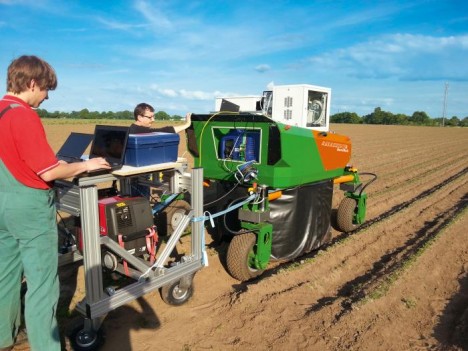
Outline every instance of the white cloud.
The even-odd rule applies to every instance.
[[[468,49],[468,35],[441,37],[434,37],[421,35],[405,34],[395,34],[387,38],[385,37],[381,40],[376,41],[376,44],[383,44],[383,40],[393,41],[392,45],[400,47],[402,49],[411,49],[421,53],[439,53],[445,50],[456,49],[460,48],[463,49]],[[383,47],[390,53],[388,46]]]
[[[260,64],[255,67],[255,70],[261,73],[263,73],[270,70],[272,68],[267,64]]]
[[[349,13],[341,16],[337,16],[335,20],[330,21],[328,25],[324,24],[324,28],[331,29],[335,29],[341,27],[355,27],[363,24],[367,25],[371,23],[380,22],[387,20],[391,20],[395,14],[399,14],[407,9],[416,5],[418,1],[415,1],[404,4],[400,3],[396,6],[390,3],[381,2],[380,6],[371,6],[368,8],[363,8],[357,11],[349,11]]]
[[[107,27],[107,29],[116,30],[129,31],[137,28],[141,28],[145,25],[140,23],[138,24],[132,24],[111,20],[100,17],[97,17],[96,20]]]
[[[180,95],[184,98],[192,100],[213,100],[214,98],[214,93],[205,92],[201,91],[190,91],[183,89],[182,88],[179,92]]]
[[[147,45],[140,45],[137,49],[130,52],[130,54],[142,58],[153,60],[176,61],[186,61],[203,60],[209,64],[236,60],[240,58],[249,58],[300,48],[309,40],[310,34],[301,32],[297,33],[293,31],[285,34],[277,29],[266,27],[262,22],[250,22],[246,25],[244,17],[233,26],[231,22],[215,21],[205,21],[202,16],[192,16],[182,11],[177,13],[175,8],[151,5],[149,9],[146,1],[138,1],[136,7],[140,14],[148,21],[149,27],[153,29],[153,33],[149,33],[144,29],[144,34],[152,36]]]
[[[210,92],[199,90],[177,89],[167,88],[163,88],[156,84],[151,84],[149,88],[152,91],[156,92],[160,97],[171,98],[178,98],[178,97],[189,100],[214,101],[216,97],[221,96],[227,96],[231,93],[222,93],[219,91]]]
[[[322,55],[312,57],[308,60],[308,64],[312,63],[317,69],[323,69],[339,71],[348,76],[360,78],[396,78],[400,80],[436,80],[445,79],[468,80],[468,67],[464,62],[468,54],[468,35],[441,37],[407,34],[395,34],[381,37],[343,49],[336,50]]]
[[[174,26],[172,22],[168,17],[168,16],[163,13],[163,11],[156,7],[154,3],[150,4],[146,1],[136,1],[134,5],[136,10],[151,24],[153,28],[162,29],[172,29]]]
[[[155,91],[161,95],[167,97],[173,98],[178,96],[179,94],[173,89],[169,89],[159,88],[159,86],[155,84],[150,85],[150,89]]]

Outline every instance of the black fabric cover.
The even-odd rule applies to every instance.
[[[290,189],[283,190],[280,198],[270,202],[270,218],[269,222],[273,224],[272,260],[290,260],[319,247],[323,238],[330,230],[333,190],[333,180],[327,180]],[[214,182],[211,187],[204,189],[205,210],[214,214],[241,201],[247,197],[247,188],[241,185],[232,190],[235,184],[228,182]],[[217,240],[221,240],[224,236],[230,236],[241,229],[240,222],[238,218],[238,209],[216,218],[216,226],[209,231]]]
[[[272,259],[281,260],[287,260],[292,259],[319,247],[323,238],[330,229],[333,189],[333,184],[331,179],[326,181],[300,186],[292,189],[284,190],[280,198],[270,203],[270,222],[273,226]]]

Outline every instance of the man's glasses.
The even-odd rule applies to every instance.
[[[139,115],[141,116],[149,119],[154,119],[154,114],[150,116],[143,115]]]

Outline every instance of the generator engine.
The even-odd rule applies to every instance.
[[[133,197],[111,196],[109,197],[103,197],[98,200],[99,224],[101,236],[106,236],[115,241],[130,254],[140,257],[147,255],[150,261],[154,261],[157,239],[157,235],[153,220],[151,205],[148,199],[141,197]],[[120,259],[112,251],[104,251],[102,255],[104,268],[114,271],[122,262],[125,269],[125,274],[128,274],[127,264],[124,260]],[[81,228],[78,228],[78,246],[81,251],[83,246]]]
[[[128,251],[137,257],[147,253],[146,237],[153,226],[153,219],[151,206],[148,199],[141,197],[128,197],[112,196],[114,197],[105,198],[98,200],[100,234],[108,237],[116,241]]]

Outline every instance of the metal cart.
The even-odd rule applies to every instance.
[[[120,170],[107,174],[77,177],[71,181],[57,181],[55,187],[57,209],[79,218],[81,224],[82,240],[82,250],[77,250],[76,245],[68,252],[59,254],[59,266],[82,260],[84,267],[85,298],[77,306],[77,311],[84,316],[83,328],[76,333],[71,341],[79,350],[94,350],[99,344],[101,325],[106,314],[114,309],[158,288],[169,288],[177,303],[177,298],[183,298],[183,293],[191,288],[193,275],[204,266],[204,234],[202,217],[203,213],[203,168],[192,169],[190,173],[186,172],[187,164],[184,159],[179,158],[177,162],[141,167],[124,166]],[[163,171],[168,177],[168,187],[174,193],[189,192],[191,196],[191,210],[180,218],[178,225],[152,264],[130,253],[109,237],[100,235],[98,204],[98,186],[104,183],[117,181],[121,190],[128,188],[133,177]],[[121,259],[127,261],[134,281],[130,284],[116,290],[103,287],[103,276],[101,250],[102,246],[110,250]],[[188,225],[191,225],[191,252],[182,256],[179,261],[168,264],[168,259]]]

